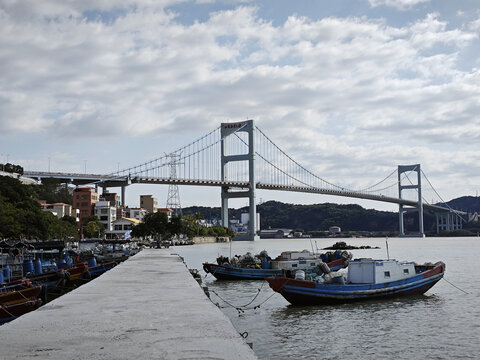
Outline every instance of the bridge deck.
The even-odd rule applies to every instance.
[[[76,184],[76,185],[96,183],[101,186],[110,187],[127,186],[134,183],[149,184],[170,184],[196,186],[209,186],[241,188],[249,188],[250,184],[246,181],[228,181],[201,179],[194,179],[143,177],[136,176],[131,178],[123,176],[88,174],[49,173],[39,172],[25,172],[25,176],[37,179],[52,177],[64,182]],[[391,197],[369,193],[358,192],[346,189],[339,189],[317,188],[309,186],[300,186],[276,184],[256,183],[255,188],[257,189],[311,193],[337,196],[370,200],[410,206],[416,206],[418,201]],[[452,209],[432,204],[422,203],[423,208],[438,212],[453,212],[460,215],[466,215],[466,212]]]
[[[53,359],[124,359],[256,359],[254,353],[240,336],[228,319],[205,295],[180,258],[167,249],[146,249],[98,278],[36,310],[0,327],[0,339],[1,357],[6,359],[34,357]]]

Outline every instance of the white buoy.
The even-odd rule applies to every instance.
[[[295,279],[298,280],[305,280],[305,272],[303,270],[300,270],[296,271],[295,275]]]

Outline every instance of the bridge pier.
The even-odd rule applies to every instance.
[[[435,213],[436,217],[436,231],[438,235],[442,231],[449,231],[458,230],[463,228],[463,223],[462,219],[458,215],[451,211],[444,213]]]
[[[233,123],[221,123],[221,138],[222,142],[221,149],[221,181],[228,181],[228,170],[227,166],[229,162],[244,161],[248,161],[248,190],[235,190],[229,186],[222,186],[221,195],[221,206],[222,226],[229,228],[228,205],[229,198],[249,198],[249,217],[248,234],[237,234],[233,240],[237,240],[251,241],[260,239],[256,232],[257,228],[256,215],[256,204],[255,191],[256,187],[255,176],[255,128],[253,119],[241,122]],[[237,132],[248,132],[248,153],[242,154],[227,154],[227,142],[228,136],[232,135]]]
[[[420,164],[413,165],[398,165],[398,183],[399,195],[400,201],[402,198],[402,190],[416,190],[418,195],[418,201],[416,206],[410,207],[401,203],[399,205],[399,237],[424,237],[423,206],[422,200],[421,183],[421,177]],[[409,210],[416,211],[418,212],[418,218],[419,228],[418,233],[410,234],[406,235],[404,225],[404,213]],[[417,171],[417,184],[403,185],[402,184],[401,174],[408,171]]]

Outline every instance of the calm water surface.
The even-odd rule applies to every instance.
[[[424,295],[419,297],[328,306],[293,307],[281,295],[274,293],[265,281],[217,281],[209,274],[204,281],[210,289],[212,302],[218,303],[240,334],[248,331],[247,341],[252,342],[255,353],[262,359],[369,359],[480,359],[480,274],[478,257],[480,253],[480,238],[462,238],[388,239],[390,258],[413,261],[418,263],[442,261],[446,263],[446,279],[469,294],[464,293],[443,280],[439,282]],[[202,262],[215,262],[217,255],[227,256],[249,252],[256,254],[265,249],[273,258],[286,250],[302,250],[330,246],[341,239],[266,239],[254,242],[243,242],[203,244],[175,248],[190,268],[202,269]],[[377,246],[381,249],[352,250],[354,258],[367,257],[382,259],[387,258],[385,239],[373,238],[344,239],[348,244]],[[256,298],[242,314],[226,303],[238,306],[247,304],[258,294]]]

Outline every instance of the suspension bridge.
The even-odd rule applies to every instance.
[[[25,171],[24,176],[40,180],[44,178],[57,178],[63,182],[77,185],[94,184],[103,188],[120,187],[122,203],[125,206],[125,187],[134,184],[164,184],[221,187],[222,226],[228,227],[228,200],[234,198],[249,198],[249,233],[239,236],[237,240],[253,240],[257,238],[256,209],[256,189],[322,194],[399,204],[399,236],[424,236],[423,215],[424,210],[432,211],[436,214],[437,231],[461,229],[467,213],[450,208],[440,196],[422,170],[420,164],[406,165],[399,165],[382,180],[361,189],[353,189],[327,181],[303,166],[284,151],[259,128],[255,124],[253,119],[232,123],[222,123],[219,127],[196,140],[174,151],[149,161],[108,174],[84,174]],[[404,213],[414,211],[418,213],[418,232],[406,234],[404,224]],[[435,202],[428,202],[423,194],[422,179],[439,200]]]

